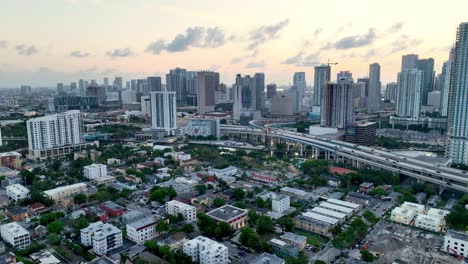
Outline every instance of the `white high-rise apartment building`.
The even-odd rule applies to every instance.
[[[295,86],[299,93],[300,102],[302,102],[302,98],[304,97],[306,89],[306,81],[305,72],[295,72],[293,78],[293,85]]]
[[[385,98],[387,100],[392,101],[390,102],[394,102],[396,101],[397,93],[397,87],[398,87],[396,82],[391,82],[386,85]]]
[[[374,64],[370,64],[369,73],[369,88],[367,102],[367,111],[370,113],[380,110],[381,91],[380,70],[380,65],[377,63],[372,63]]]
[[[177,127],[176,120],[176,93],[168,91],[159,91],[150,93],[151,103],[151,111],[152,129],[161,129],[165,130],[168,135],[173,135],[174,131]]]
[[[0,226],[0,231],[2,239],[6,242],[17,248],[22,249],[29,247],[30,243],[30,235],[28,231],[17,223],[15,222],[11,222]]]
[[[449,95],[448,127],[447,134],[449,142],[448,147],[445,154],[451,159],[452,163],[457,163],[468,164],[468,21],[460,24],[457,30],[457,37],[454,50],[452,67],[451,72]]]
[[[276,212],[281,214],[286,211],[289,210],[290,206],[290,197],[287,195],[279,194],[272,198],[272,211]]]
[[[81,114],[79,110],[72,110],[66,112],[34,118],[27,121],[28,146],[30,150],[41,150],[70,145],[79,144],[84,143],[84,137],[83,122]]]
[[[122,235],[122,231],[116,227],[110,224],[99,221],[89,225],[88,227],[80,230],[81,236],[81,243],[85,246],[93,246],[93,252],[99,255],[105,255],[110,250],[118,248],[122,246],[123,242]]]
[[[107,165],[101,164],[93,164],[86,166],[83,168],[83,172],[84,176],[85,177],[91,180],[94,179],[103,177],[107,176]]]
[[[408,117],[416,120],[419,118],[421,106],[421,95],[423,87],[423,71],[415,69],[411,69],[409,70],[404,70],[398,74],[397,94],[396,103],[396,115],[402,117]]]
[[[146,116],[150,116],[151,114],[151,105],[150,96],[141,96],[141,110],[142,114]]]
[[[228,256],[228,248],[224,245],[208,238],[201,236],[195,238],[184,243],[183,248],[184,253],[191,257],[194,262],[202,264],[225,264],[229,263]]]
[[[450,91],[450,78],[453,59],[453,51],[454,53],[453,47],[450,52],[449,59],[448,61],[444,62],[442,69],[442,75],[441,96],[440,109],[439,111],[442,116],[447,116],[448,114],[449,95]]]
[[[354,112],[353,103],[353,91],[356,84],[352,84],[352,79],[348,78],[349,79],[342,79],[335,83],[328,83],[324,86],[322,102],[321,107],[321,126],[328,127],[332,127],[344,129],[348,123],[353,122],[353,110]]]
[[[158,233],[157,234],[156,228],[157,222],[153,216],[149,216],[142,219],[137,220],[127,224],[126,226],[127,236],[129,240],[138,244],[141,244],[156,237]]]
[[[326,83],[330,82],[331,70],[331,66],[322,65],[320,66],[316,66],[315,68],[314,81],[314,88],[313,105],[316,106],[320,106],[322,102],[323,96],[323,90]]]
[[[193,206],[180,202],[176,200],[172,200],[166,203],[166,213],[172,215],[177,216],[179,213],[183,215],[185,221],[190,223],[191,222],[195,222],[196,220],[196,208]]]

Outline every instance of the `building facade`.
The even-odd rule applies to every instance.
[[[148,216],[150,217],[145,217],[131,222],[126,225],[127,236],[129,240],[138,244],[144,244],[144,242],[155,238],[158,234],[156,228],[157,222],[153,216]]]
[[[24,249],[30,246],[30,233],[24,228],[17,223],[15,222],[11,222],[0,226],[0,231],[2,239],[6,242],[19,249]]]
[[[0,153],[0,166],[9,167],[7,168],[18,170],[22,168],[22,164],[21,166],[22,160],[22,156],[20,153],[13,151],[9,152],[6,152]],[[0,132],[0,138],[1,136],[1,130]],[[1,138],[0,141],[1,143]]]
[[[218,88],[219,84],[219,73],[215,72],[207,71],[202,71],[197,73],[197,100],[198,114],[203,114],[214,111],[216,102],[215,99],[215,92]]]
[[[380,66],[378,63],[374,63],[370,65],[369,70],[369,90],[367,98],[367,111],[370,113],[380,110],[381,92],[380,70]]]
[[[151,119],[152,129],[161,129],[165,131],[169,135],[174,135],[176,128],[177,130],[176,115],[176,93],[163,91],[163,92],[150,92],[151,104]]]
[[[196,220],[196,208],[193,206],[180,202],[176,200],[172,200],[166,203],[166,212],[171,215],[176,216],[179,214],[183,215],[185,221],[189,223],[197,221]]]
[[[195,263],[206,264],[225,264],[229,263],[228,254],[228,248],[224,245],[206,237],[200,236],[195,238],[184,243],[183,248],[183,252],[192,258]]]
[[[332,127],[344,129],[347,124],[353,121],[353,84],[351,79],[347,79],[345,80],[341,80],[336,83],[328,83],[324,86],[322,102],[321,107],[321,126],[328,127]]]
[[[397,94],[395,110],[396,108],[396,115],[402,117],[407,117],[413,119],[418,119],[420,115],[421,105],[421,94],[423,87],[423,80],[424,72],[416,69],[411,69],[402,71],[398,75]]]
[[[330,83],[331,73],[331,67],[326,65],[322,65],[320,66],[316,66],[314,69],[314,88],[313,105],[315,106],[319,106],[322,104],[323,92],[325,86],[329,81]]]
[[[6,187],[6,193],[10,200],[17,202],[24,199],[28,198],[30,193],[29,189],[20,184],[11,184]]]
[[[107,176],[107,166],[103,164],[93,164],[86,166],[83,168],[83,172],[84,176],[85,177],[91,180],[98,178],[105,177]]]
[[[123,244],[122,231],[116,227],[110,224],[99,221],[94,223],[93,223],[86,228],[80,230],[81,238],[81,243],[85,246],[92,246],[94,253],[101,256],[107,254],[108,251],[114,249],[121,247]]]

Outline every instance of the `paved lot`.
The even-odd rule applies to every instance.
[[[258,257],[258,254],[254,253],[250,253],[246,250],[242,249],[242,247],[235,244],[230,241],[224,241],[226,242],[221,242],[227,247],[228,247],[229,258],[231,259],[231,263],[240,264],[247,264],[251,262],[257,257]],[[240,254],[246,253],[245,254],[245,256],[243,256],[239,255],[240,252],[244,252]]]

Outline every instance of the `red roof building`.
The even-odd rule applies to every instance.
[[[126,210],[125,207],[123,207],[111,201],[107,201],[109,202],[102,203],[100,206],[101,209],[107,212],[110,216],[114,217],[118,217],[125,213]]]

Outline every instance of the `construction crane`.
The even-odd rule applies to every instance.
[[[330,59],[328,59],[327,62],[327,66],[334,65],[340,64],[337,62],[330,62]]]

